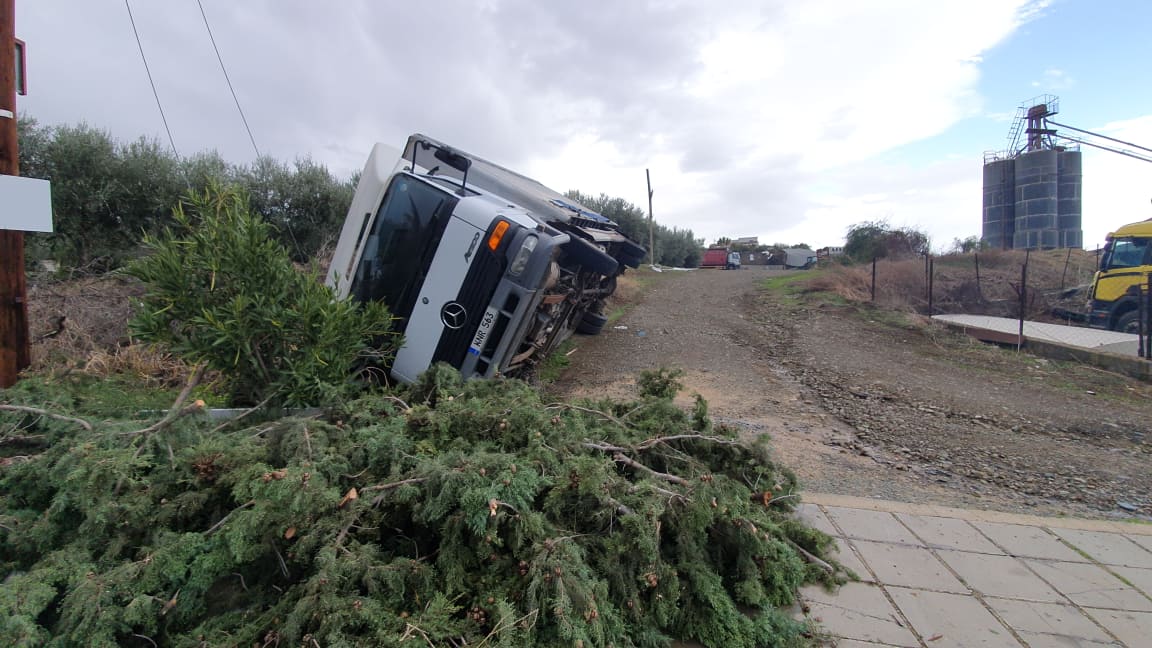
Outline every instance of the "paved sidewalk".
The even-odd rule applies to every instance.
[[[1026,339],[1046,341],[1086,349],[1133,356],[1137,356],[1138,342],[1138,335],[1076,326],[1069,326],[1029,321],[1024,321],[1024,335]],[[992,332],[1007,336],[1004,341],[1014,340],[1019,331],[1019,323],[1017,319],[980,315],[947,314],[933,316],[934,320],[952,324],[967,330]]]
[[[832,638],[829,645],[856,648],[882,646],[938,648],[948,646],[1010,646],[1015,647],[1126,646],[1133,648],[1152,647],[1152,525],[1117,522],[1026,516],[807,493],[798,511],[802,518],[838,539],[838,559],[861,578],[830,594],[817,585],[801,590],[809,617],[818,622]]]

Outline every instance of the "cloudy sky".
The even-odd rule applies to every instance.
[[[201,0],[259,150],[284,160],[308,155],[342,176],[358,169],[375,141],[399,146],[409,133],[421,132],[530,175],[561,191],[602,192],[646,205],[645,168],[652,170],[656,220],[693,231],[710,242],[720,236],[759,236],[761,241],[838,245],[852,223],[880,219],[929,231],[936,249],[980,231],[982,152],[1004,148],[1015,107],[1040,93],[1059,95],[1062,122],[1152,147],[1152,92],[1145,69],[1152,58],[1152,3],[1145,0],[731,0],[721,3],[705,0],[422,0],[416,3],[387,0]],[[123,138],[166,137],[123,0],[17,0],[17,35],[28,43],[29,96],[19,98],[20,111],[48,124],[85,121]],[[256,156],[221,72],[196,0],[129,0],[178,153],[215,149],[234,162],[248,163]],[[1084,245],[1091,248],[1119,224],[1152,217],[1152,164],[1085,149]]]

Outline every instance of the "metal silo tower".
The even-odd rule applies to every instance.
[[[1049,128],[1048,118],[1059,112],[1058,98],[1046,94],[1020,106],[1009,137],[1009,148],[1004,152],[985,155],[984,173],[983,238],[994,248],[1044,249],[1082,246],[1081,214],[1081,188],[1082,172],[1081,153],[1075,145],[1057,144],[1056,131]]]

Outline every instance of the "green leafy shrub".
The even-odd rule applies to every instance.
[[[173,212],[174,225],[143,241],[150,254],[132,263],[126,271],[146,283],[148,291],[139,302],[131,327],[135,336],[145,342],[164,345],[191,364],[204,364],[220,373],[231,386],[236,403],[249,404],[271,398],[276,404],[295,405],[315,404],[352,391],[351,378],[358,364],[384,362],[394,350],[395,337],[389,334],[390,316],[381,303],[358,304],[336,300],[331,290],[322,284],[317,271],[301,272],[294,268],[287,250],[275,240],[273,228],[247,208],[247,200],[240,191],[213,186],[201,193],[193,193]]]
[[[803,582],[832,577],[804,561],[799,546],[819,556],[831,540],[790,516],[795,477],[772,462],[764,442],[744,442],[720,425],[710,433],[702,406],[692,415],[673,406],[670,395],[623,402],[545,403],[530,386],[515,380],[462,381],[457,371],[439,365],[412,386],[349,403],[326,421],[287,419],[222,430],[193,416],[144,434],[127,422],[105,422],[88,431],[73,422],[0,411],[0,424],[45,437],[45,451],[0,462],[0,631],[10,645],[303,646],[668,646],[674,636],[726,648],[802,645],[806,628],[783,612]]]

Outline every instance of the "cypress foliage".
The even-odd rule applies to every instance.
[[[708,420],[704,401],[687,413],[674,406],[675,374],[660,371],[643,377],[647,393],[635,402],[546,403],[529,385],[513,380],[462,381],[453,369],[437,366],[413,386],[364,397],[318,419],[288,418],[224,427],[192,415],[144,432],[130,421],[104,421],[89,431],[71,421],[0,411],[0,427],[43,436],[48,447],[38,454],[0,460],[0,635],[15,645],[256,646],[667,646],[673,636],[725,647],[802,645],[806,628],[778,609],[791,603],[801,583],[833,577],[804,562],[798,547],[820,556],[831,540],[791,518],[795,477],[772,462],[765,440],[746,442]],[[4,395],[18,401],[23,393],[18,386]]]

